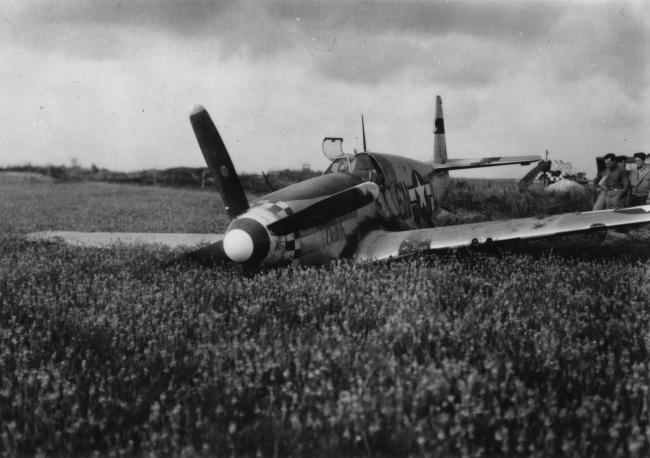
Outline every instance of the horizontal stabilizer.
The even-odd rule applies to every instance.
[[[39,241],[62,242],[74,246],[102,248],[121,245],[130,246],[156,245],[170,248],[185,247],[197,247],[217,243],[223,239],[223,234],[200,234],[178,233],[130,233],[108,232],[84,232],[62,231],[46,231],[27,234],[24,238],[31,241]]]
[[[564,234],[581,233],[609,228],[650,224],[650,205],[620,209],[559,214],[543,217],[536,217],[497,221],[491,221],[442,227],[394,232],[378,231],[371,232],[361,242],[355,255],[358,260],[377,260],[403,256],[415,253],[441,249],[450,249],[485,244],[541,238]]]
[[[448,170],[455,170],[477,168],[496,166],[511,165],[515,164],[528,165],[534,162],[541,161],[541,156],[537,155],[530,155],[526,156],[512,156],[476,158],[462,159],[447,159],[445,163],[434,162],[432,165],[435,171]]]
[[[277,235],[284,235],[313,227],[349,213],[371,203],[376,200],[380,192],[378,185],[372,182],[365,182],[327,197],[299,211],[277,221],[269,225],[268,229]]]

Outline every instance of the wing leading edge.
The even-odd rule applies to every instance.
[[[599,229],[650,224],[650,205],[613,210],[592,211],[498,221],[492,221],[451,226],[395,232],[373,231],[362,240],[355,254],[356,260],[378,260],[399,257],[419,252],[464,247],[480,244],[493,243],[540,238],[563,234],[586,232]]]
[[[180,233],[130,233],[108,232],[84,232],[62,231],[44,231],[31,233],[24,236],[28,240],[37,241],[42,240],[56,242],[62,242],[74,246],[102,248],[119,245],[133,246],[138,245],[158,245],[170,248],[185,247],[196,247],[214,244],[223,240],[223,234],[202,234]]]

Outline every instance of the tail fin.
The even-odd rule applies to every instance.
[[[196,105],[190,113],[190,120],[198,142],[206,162],[215,177],[228,215],[233,218],[245,212],[250,207],[242,187],[241,183],[225,146],[215,126],[206,110],[202,106]]]
[[[447,151],[446,146],[444,122],[441,97],[437,94],[436,99],[436,108],[434,126],[434,142],[433,163],[445,163],[447,160]]]

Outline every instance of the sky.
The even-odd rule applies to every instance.
[[[187,117],[195,103],[207,107],[240,173],[303,167],[304,163],[319,171],[329,164],[320,151],[323,136],[343,137],[345,151],[362,150],[360,115],[364,115],[368,150],[403,155],[424,161],[432,160],[434,100],[437,93],[443,98],[448,152],[450,158],[535,154],[572,162],[576,170],[595,175],[595,155],[650,152],[650,1],[440,1],[290,1],[120,0],[3,0],[0,11],[0,166],[28,164],[81,165],[127,171],[182,166],[197,167],[205,165]],[[519,165],[474,172],[474,176],[522,176],[525,171]]]

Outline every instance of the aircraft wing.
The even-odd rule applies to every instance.
[[[162,233],[135,233],[101,232],[48,231],[30,233],[25,236],[25,240],[60,242],[73,246],[103,248],[115,246],[163,246],[172,249],[182,247],[190,248],[194,250],[186,253],[178,259],[186,259],[204,263],[209,263],[229,260],[223,249],[223,234]]]
[[[399,257],[419,252],[442,249],[456,248],[483,244],[548,237],[561,234],[579,233],[608,228],[650,224],[650,205],[613,210],[592,211],[498,221],[492,221],[442,227],[394,232],[382,231],[373,231],[362,240],[354,257],[359,260],[378,260]]]
[[[527,165],[533,162],[541,161],[541,156],[537,155],[529,155],[527,156],[514,156],[494,157],[459,159],[447,159],[444,163],[434,162],[433,165],[434,170],[454,170],[485,167],[518,164]]]
[[[62,231],[45,231],[26,234],[25,239],[35,241],[42,240],[65,243],[73,246],[92,247],[106,247],[120,245],[161,245],[169,248],[186,247],[196,247],[214,244],[223,240],[223,234],[202,234],[180,233],[131,233],[109,232],[84,232]]]

